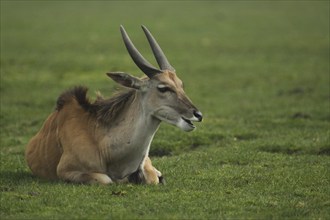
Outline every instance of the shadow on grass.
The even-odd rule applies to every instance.
[[[152,143],[152,146],[150,150],[149,155],[153,157],[160,157],[178,155],[184,153],[188,151],[192,151],[200,148],[207,147],[213,144],[218,143],[226,139],[226,138],[227,137],[222,134],[209,132],[210,133],[202,133],[198,135],[192,135],[189,137],[184,137],[181,139],[171,139],[171,141],[165,140],[156,140],[156,141]]]
[[[328,146],[324,146],[318,147],[311,149],[305,149],[291,145],[266,145],[259,148],[259,150],[263,152],[274,153],[280,153],[290,155],[311,155],[330,156],[330,145]]]
[[[241,141],[248,141],[253,140],[258,138],[258,135],[253,133],[245,133],[241,134],[238,134],[234,136],[235,139]]]
[[[26,171],[2,171],[1,174],[1,187],[4,185],[7,185],[7,183],[10,183],[11,186],[16,185],[20,185],[23,183],[27,183],[35,181],[37,178],[35,177],[30,173]],[[1,191],[6,191],[5,189],[1,188],[0,190]]]
[[[10,191],[10,188],[14,188],[21,185],[28,184],[35,182],[42,183],[51,183],[55,184],[60,183],[64,183],[60,181],[51,181],[42,179],[35,176],[31,173],[27,171],[2,171],[0,174],[1,175],[0,182],[0,192]]]

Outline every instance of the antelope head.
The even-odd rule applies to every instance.
[[[157,119],[176,126],[185,131],[191,131],[195,129],[193,122],[201,122],[203,117],[201,112],[195,107],[190,99],[185,93],[182,81],[177,77],[175,69],[171,66],[159,45],[147,28],[143,25],[142,28],[147,38],[160,69],[156,68],[145,59],[136,48],[127,34],[122,25],[120,28],[124,43],[132,59],[142,72],[148,76],[140,79],[123,72],[111,72],[106,74],[114,80],[124,86],[139,90],[142,95],[141,102],[143,107],[148,114]]]

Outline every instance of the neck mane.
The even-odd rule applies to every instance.
[[[98,98],[93,104],[95,107],[95,111],[98,121],[108,124],[114,121],[121,113],[125,112],[125,108],[132,104],[135,99],[136,95],[136,91],[133,89],[129,89],[131,90],[125,90],[118,93],[112,97],[108,99],[106,99]]]
[[[115,120],[119,115],[125,111],[125,108],[131,104],[132,104],[135,99],[136,95],[136,91],[134,89],[124,90],[116,94],[109,99],[105,99],[99,96],[94,102],[91,102],[87,96],[88,88],[81,86],[77,86],[61,94],[58,99],[57,102],[56,110],[59,111],[66,105],[70,103],[72,99],[75,99],[81,108],[88,112],[92,115],[94,115],[99,122],[106,124],[108,124]]]

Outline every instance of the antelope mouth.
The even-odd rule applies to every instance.
[[[190,127],[195,128],[195,126],[192,122],[192,121],[183,117],[182,118]]]

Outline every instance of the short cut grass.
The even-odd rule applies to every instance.
[[[329,1],[172,1],[168,2],[162,1],[1,1],[1,58],[0,173],[0,219],[330,219],[330,159],[329,24]],[[45,181],[32,175],[24,159],[24,147],[32,136],[37,132],[48,115],[54,110],[58,96],[64,91],[77,85],[89,86],[89,96],[94,99],[94,91],[99,89],[106,98],[115,92],[117,87],[104,73],[111,71],[124,71],[138,77],[143,75],[130,58],[122,42],[119,30],[120,23],[124,25],[139,50],[150,62],[154,63],[149,46],[139,25],[145,24],[156,38],[185,85],[185,91],[203,113],[204,119],[195,132],[186,133],[169,125],[162,124],[152,144],[150,153],[154,164],[165,176],[167,184],[163,186],[127,185],[91,186]]]

